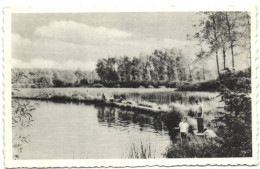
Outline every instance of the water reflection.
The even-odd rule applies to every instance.
[[[109,124],[107,125],[110,126],[115,123],[115,109],[111,108],[106,108],[103,106],[99,106],[101,107],[95,107],[98,109],[97,118],[98,116],[98,121],[103,124],[105,123]]]
[[[98,111],[97,115],[98,119],[98,122],[109,127],[114,127],[118,126],[125,127],[131,126],[138,125],[140,131],[155,132],[153,133],[163,134],[168,133],[171,137],[172,140],[175,140],[178,133],[176,133],[174,129],[172,128],[177,127],[173,125],[179,123],[179,121],[175,122],[177,120],[181,120],[174,117],[170,119],[169,117],[165,118],[162,118],[161,115],[149,114],[144,114],[141,112],[137,111],[123,110],[119,108],[114,107],[110,107],[102,105],[96,105],[95,107]]]

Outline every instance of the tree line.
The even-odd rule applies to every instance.
[[[164,84],[186,82],[190,82],[196,80],[205,80],[210,78],[210,72],[206,70],[202,73],[198,72],[194,66],[193,71],[188,67],[186,66],[191,59],[187,58],[180,49],[175,48],[167,49],[160,50],[156,49],[152,54],[148,55],[141,55],[138,57],[134,57],[132,58],[127,56],[117,57],[103,58],[98,60],[96,67],[96,71],[100,78],[104,82],[111,83],[115,82],[119,83],[126,82],[134,82],[155,84],[159,83]]]
[[[173,81],[186,80],[186,76],[183,68],[181,63],[183,59],[183,55],[181,50],[173,49],[168,50],[155,50],[151,55],[136,57],[131,58],[127,56],[119,57],[111,57],[107,59],[98,59],[97,66],[96,70],[101,80],[108,81],[118,81],[122,82],[127,81],[169,81],[167,80]]]
[[[200,19],[198,23],[193,25],[197,32],[193,35],[187,35],[187,40],[196,41],[196,46],[201,49],[195,54],[195,60],[193,56],[188,56],[183,54],[182,50],[175,48],[159,50],[157,49],[151,54],[141,55],[138,57],[131,57],[127,56],[104,58],[98,60],[96,67],[96,71],[103,83],[111,83],[115,82],[119,83],[126,82],[134,82],[155,84],[158,83],[164,84],[184,82],[194,82],[207,80],[220,77],[224,70],[234,70],[241,65],[236,64],[236,60],[239,60],[241,56],[247,56],[248,67],[250,67],[251,55],[250,34],[251,27],[250,14],[246,12],[199,12]],[[216,70],[209,69],[207,60],[215,56]],[[231,64],[227,64],[227,58],[231,56]],[[222,62],[219,61],[222,54]]]
[[[101,87],[138,87],[142,86],[147,87],[157,87],[161,86],[170,87],[175,87],[179,85],[216,79],[220,79],[222,73],[229,70],[234,71],[240,66],[237,62],[241,56],[247,57],[248,66],[250,69],[251,63],[251,21],[250,13],[246,12],[198,12],[197,15],[200,16],[200,20],[192,26],[198,31],[192,35],[187,35],[187,44],[190,40],[197,43],[195,48],[199,48],[198,52],[193,56],[186,54],[182,50],[175,47],[168,49],[155,49],[151,54],[140,54],[138,57],[126,56],[102,58],[97,61],[96,70],[92,72],[81,71],[80,69],[72,70],[22,69],[16,69],[12,70],[12,82],[15,86],[26,87],[76,87],[80,86]],[[215,59],[216,70],[213,70],[208,61],[210,59]],[[18,78],[20,76],[24,77],[22,79]],[[15,79],[20,79],[19,81]]]
[[[95,81],[99,79],[96,73],[95,72],[83,71],[79,69],[75,70],[76,71],[70,70],[66,70],[44,69],[12,69],[12,83],[13,87],[37,88],[52,87],[74,87],[87,86]]]

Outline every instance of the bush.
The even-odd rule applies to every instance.
[[[98,88],[105,87],[103,85],[99,83],[95,83],[94,85],[93,83],[91,87],[95,87]]]
[[[64,82],[64,81],[57,79],[58,80],[53,80],[54,87],[65,87],[66,86]]]
[[[81,79],[80,82],[80,86],[87,86],[89,83],[87,79]]]
[[[226,72],[221,74],[220,79],[219,79],[222,85],[224,85],[227,89],[231,90],[235,90],[241,92],[251,92],[251,69],[248,69],[244,71],[232,72],[228,69],[226,69]]]
[[[175,144],[174,144],[168,148],[165,154],[165,157],[170,158],[201,158],[232,157],[251,157],[252,155],[250,151],[248,151],[250,148],[251,144],[242,144],[237,140],[224,137],[223,138],[225,139],[219,138],[196,138],[195,136],[191,136],[190,141],[179,142]],[[240,140],[241,141],[245,141],[240,138],[236,137],[233,137]],[[247,151],[242,151],[245,150]]]
[[[153,85],[149,85],[148,88],[154,88],[154,86]]]
[[[192,141],[183,142],[178,143],[169,147],[165,155],[166,157],[171,158],[182,158],[205,157],[252,157],[252,128],[251,121],[252,123],[251,115],[252,111],[251,108],[252,104],[250,95],[251,87],[250,74],[248,71],[242,72],[241,71],[233,73],[233,72],[228,71],[221,75],[221,82],[219,86],[221,101],[225,103],[224,109],[227,110],[217,116],[214,120],[214,122],[218,122],[224,126],[224,129],[221,129],[221,138],[213,139],[208,140],[208,139],[197,140],[194,137]],[[201,84],[195,87],[198,89],[201,86]],[[193,113],[189,112],[190,116]]]
[[[208,157],[206,158],[213,157],[223,157],[222,154],[218,154],[219,148],[218,149],[219,144],[217,142],[211,139],[197,138],[199,139],[194,138],[193,137],[191,141],[179,142],[177,144],[173,144],[172,146],[167,149],[165,156],[168,158],[203,158]]]
[[[171,111],[166,113],[162,115],[162,119],[167,127],[169,131],[170,130],[172,130],[175,128],[173,127],[178,127],[180,122],[181,122],[181,120],[183,117],[183,115],[177,111],[173,109]]]
[[[189,110],[187,115],[191,117],[195,117],[196,113],[197,112],[195,112],[190,109],[191,110]]]
[[[219,82],[218,82],[215,80],[209,80],[211,81],[199,82],[201,83],[196,83],[185,85],[186,84],[179,85],[178,89],[176,90],[179,91],[217,91],[219,88],[220,87]]]

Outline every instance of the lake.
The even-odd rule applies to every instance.
[[[119,108],[111,107],[100,104],[72,103],[57,103],[49,101],[37,101],[29,100],[29,105],[37,105],[33,111],[24,119],[20,120],[20,116],[15,117],[24,124],[19,127],[13,127],[13,153],[15,159],[81,159],[120,158],[132,158],[131,154],[136,148],[139,152],[142,146],[151,152],[152,157],[158,158],[162,158],[168,146],[177,141],[178,134],[172,129],[179,124],[178,117],[173,114],[169,116],[160,117],[150,114],[145,114],[139,111],[120,110]],[[171,103],[178,103],[175,108],[178,104],[181,111],[188,111],[194,104],[195,99],[201,98],[204,102],[204,106],[205,110],[210,111],[219,106],[217,99],[209,100],[216,97],[217,93],[201,92],[178,92],[171,89],[118,89],[74,88],[62,89],[45,88],[41,89],[18,89],[25,95],[34,98],[42,97],[44,98],[50,94],[54,96],[57,95],[73,98],[78,95],[85,98],[90,96],[94,97],[101,97],[102,93],[115,98],[123,97],[127,100],[132,100],[137,103],[148,102],[160,105],[168,105]],[[20,99],[12,99],[22,106],[26,100]],[[13,113],[17,106],[13,106]]]
[[[162,121],[156,117],[150,115],[150,116],[136,112],[121,110],[117,108],[110,107],[106,107],[102,105],[93,105],[69,103],[58,103],[42,101],[30,101],[30,104],[34,104],[39,103],[35,110],[31,112],[32,124],[24,129],[15,127],[13,127],[13,145],[18,141],[21,145],[22,150],[19,153],[19,159],[86,159],[115,158],[129,158],[129,153],[131,149],[131,146],[149,145],[152,153],[152,156],[156,158],[162,158],[166,150],[165,150],[172,142],[165,126]],[[21,135],[28,139],[26,141],[20,141]],[[13,149],[14,153],[17,152],[17,147]]]

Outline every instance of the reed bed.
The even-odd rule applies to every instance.
[[[130,148],[128,156],[128,158],[133,159],[144,159],[155,158],[155,150],[152,150],[152,147],[151,142],[147,141],[145,142],[141,140],[139,141],[141,142],[132,142]]]

